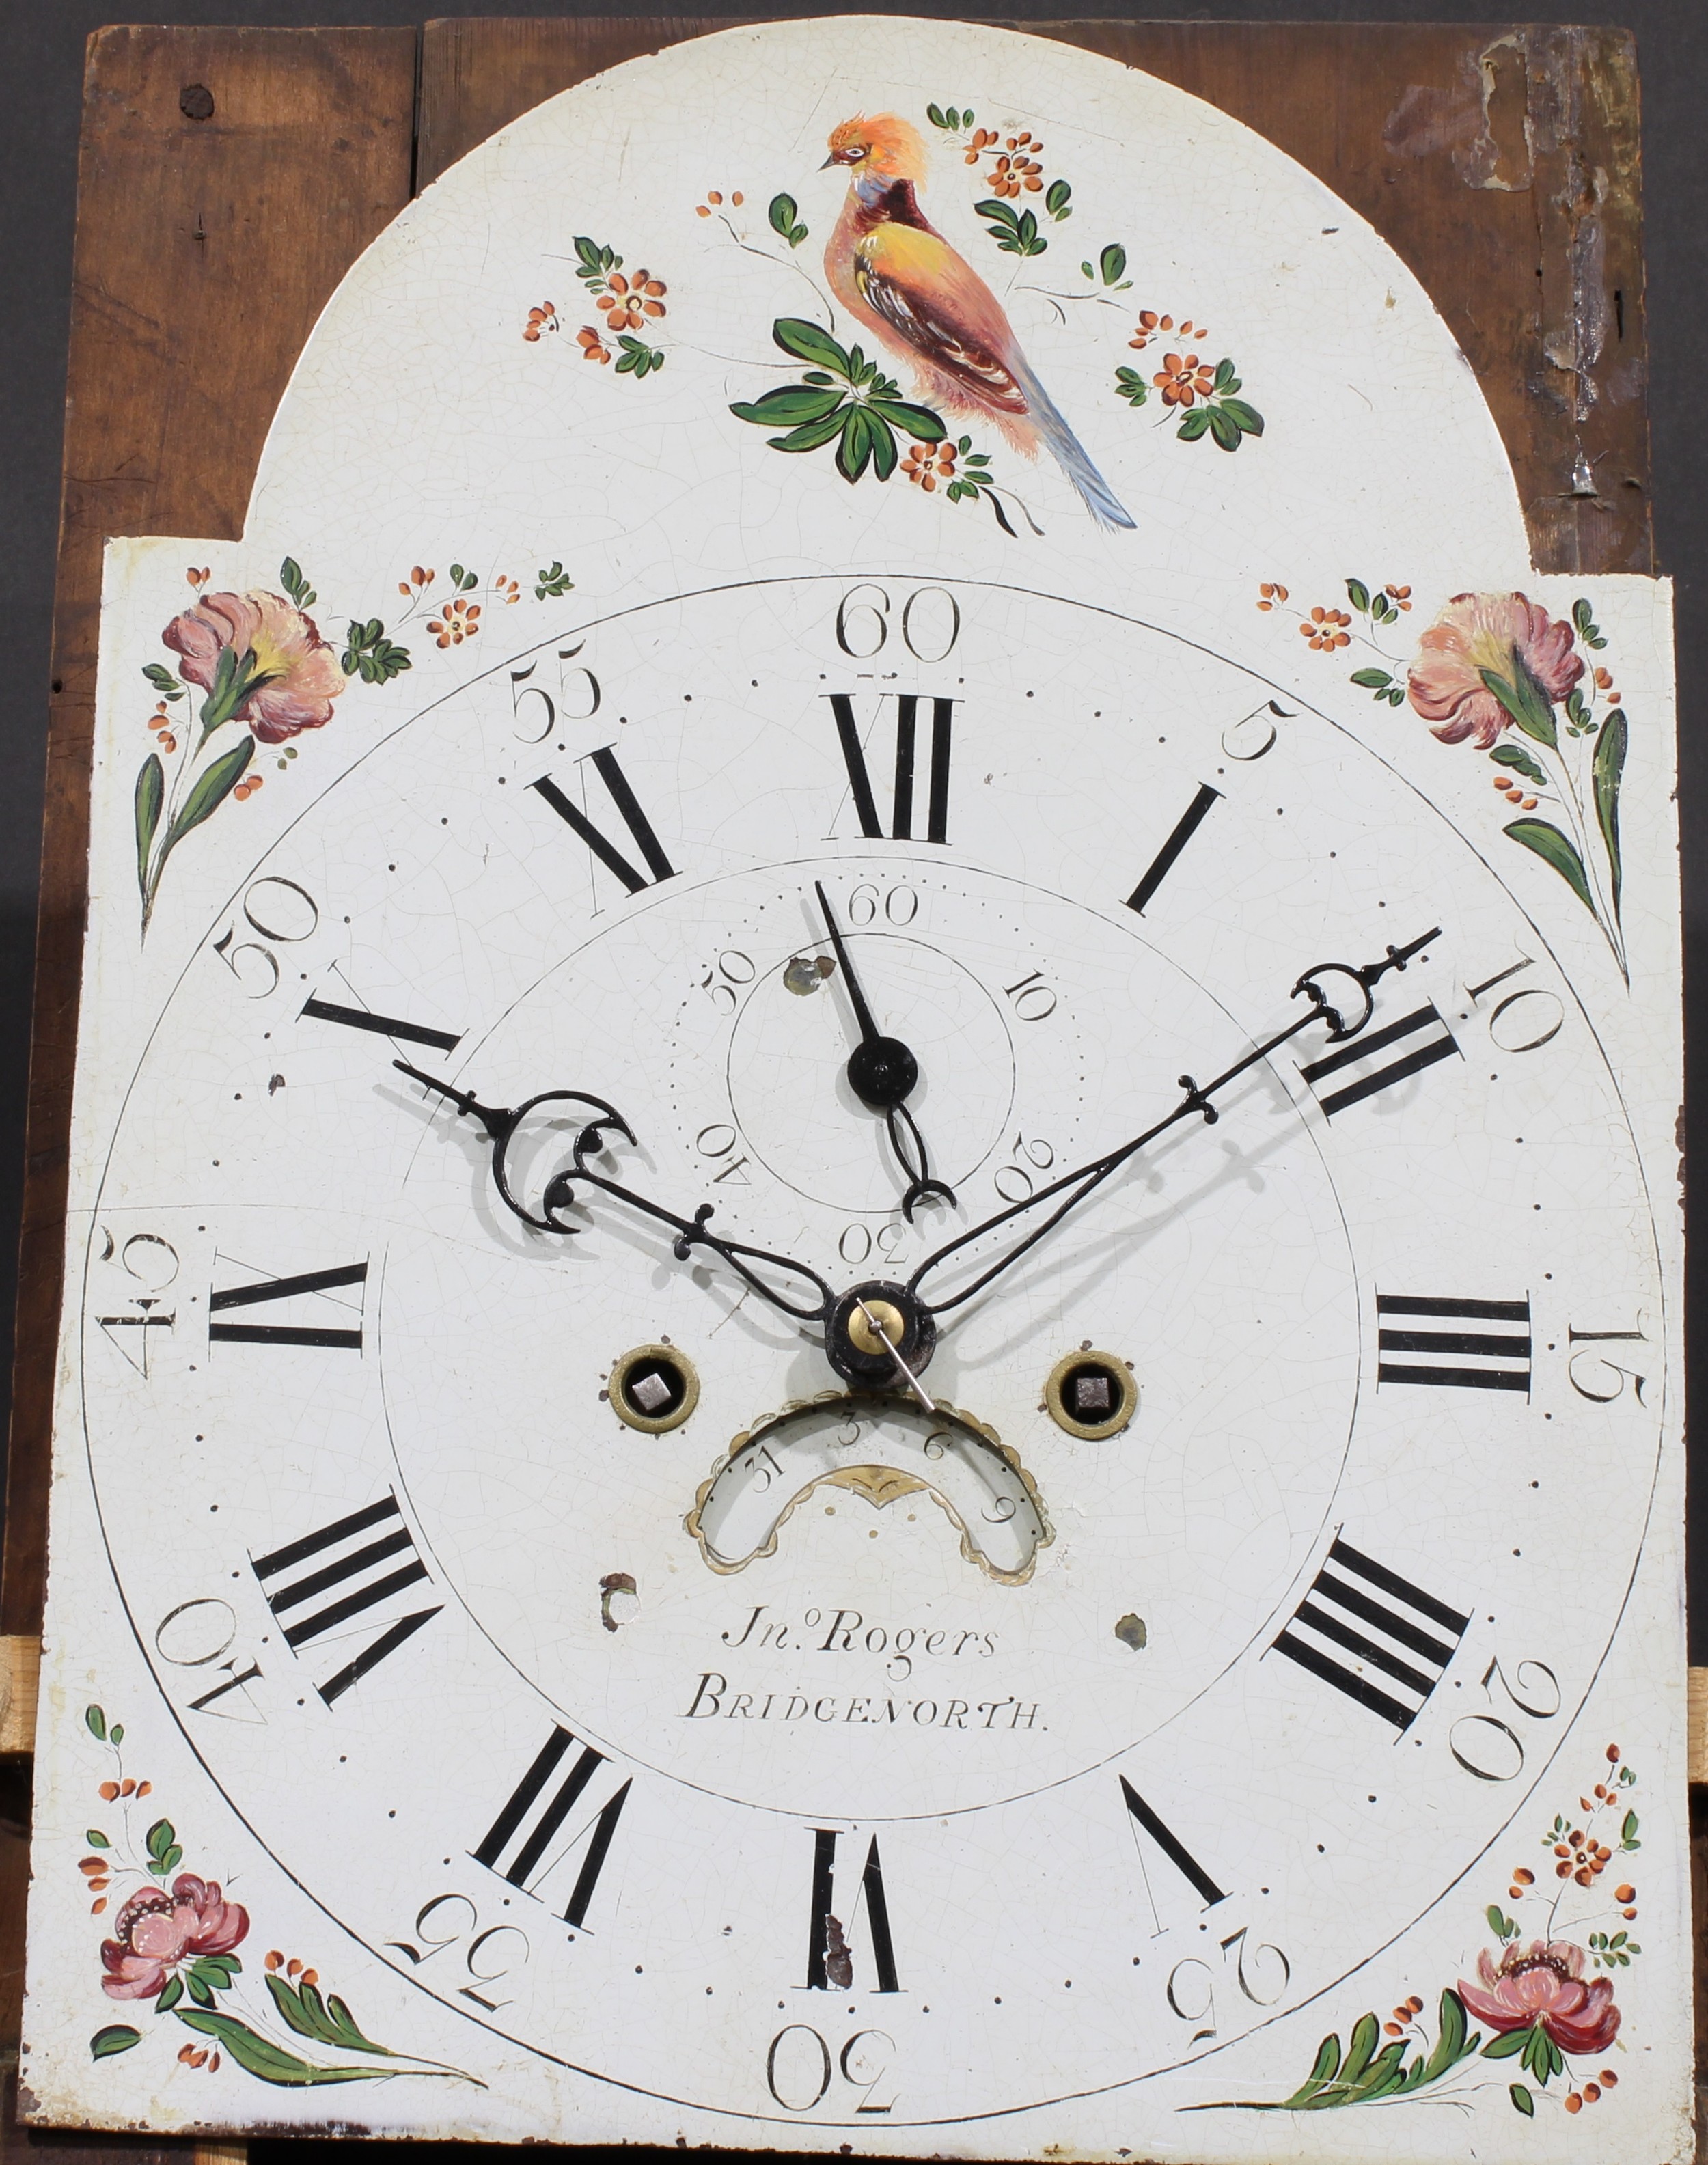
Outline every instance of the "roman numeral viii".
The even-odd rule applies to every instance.
[[[589,754],[587,761],[598,774],[647,867],[647,872],[640,871],[570,798],[550,776],[542,777],[530,785],[631,893],[675,875],[656,834],[622,771],[613,749],[608,746]]]
[[[561,1725],[557,1724],[472,1856],[519,1889],[537,1896],[540,1884],[584,1839],[588,1845],[561,1916],[568,1925],[582,1930],[631,1785],[627,1778],[590,1819],[558,1843],[561,1831],[598,1769],[609,1763],[602,1754],[585,1744],[567,1767],[563,1764],[579,1740]]]
[[[293,1652],[321,1638],[350,1636],[345,1630],[395,1594],[429,1578],[392,1493],[381,1500],[256,1559],[251,1565]],[[329,1708],[402,1646],[440,1611],[439,1604],[387,1621],[366,1648],[315,1688]]]
[[[920,696],[909,693],[894,694],[896,711],[895,751],[889,826],[883,824],[849,693],[828,693],[861,833],[872,838],[914,839],[915,782],[918,751]],[[925,840],[946,844],[950,782],[953,698],[931,698]]]
[[[1452,1658],[1470,1620],[1337,1537],[1305,1600],[1272,1647],[1388,1721],[1403,1734],[1417,1717]]]
[[[343,1288],[365,1286],[369,1265],[365,1262],[277,1278],[265,1278],[246,1284],[209,1292],[209,1343],[241,1343],[362,1350],[361,1324],[334,1325],[319,1323],[271,1324],[215,1322],[210,1318],[233,1310],[305,1296],[334,1293]],[[327,1304],[335,1312],[341,1309],[361,1315],[361,1296],[354,1302],[333,1302]],[[310,1308],[308,1314],[325,1312]]]
[[[1379,1383],[1530,1392],[1531,1346],[1529,1300],[1500,1301],[1378,1294]],[[1444,1323],[1458,1323],[1458,1329],[1442,1328]]]
[[[1316,1093],[1326,1117],[1332,1117],[1439,1061],[1459,1055],[1459,1048],[1432,1003],[1427,1002],[1412,1013],[1336,1049],[1300,1068],[1301,1077]],[[1389,1047],[1410,1040],[1418,1040],[1393,1059],[1326,1092],[1318,1087],[1325,1078],[1339,1074]]]

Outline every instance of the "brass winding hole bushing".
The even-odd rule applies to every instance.
[[[622,1354],[612,1366],[607,1386],[609,1401],[620,1420],[631,1428],[647,1434],[662,1434],[685,1423],[697,1405],[701,1385],[694,1365],[681,1350],[667,1343],[640,1345]]]
[[[1055,1423],[1067,1433],[1087,1441],[1101,1441],[1114,1436],[1127,1426],[1138,1408],[1139,1391],[1131,1363],[1117,1356],[1087,1346],[1064,1356],[1052,1369],[1045,1386],[1045,1406]]]

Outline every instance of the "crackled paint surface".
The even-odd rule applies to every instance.
[[[1678,902],[1667,587],[1534,573],[1508,466],[1473,378],[1415,281],[1354,213],[1256,136],[1144,76],[1020,34],[885,18],[734,29],[617,69],[527,115],[444,176],[355,265],[304,352],[267,444],[243,542],[115,541],[108,564],[23,2082],[41,2125],[319,2129],[894,2154],[1247,2160],[1685,2156],[1690,2089],[1680,1583]]]

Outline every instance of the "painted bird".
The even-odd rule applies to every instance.
[[[923,214],[916,193],[928,165],[925,145],[914,127],[897,115],[850,119],[831,132],[826,165],[847,167],[851,184],[825,256],[831,289],[851,314],[913,368],[925,396],[938,408],[989,420],[1024,456],[1035,456],[1041,444],[1050,450],[1100,527],[1132,529],[1136,523],[1111,491],[1032,370],[995,294]]]

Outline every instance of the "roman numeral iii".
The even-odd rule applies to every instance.
[[[549,775],[529,784],[632,893],[675,875],[652,824],[640,806],[610,746],[592,752],[588,760],[603,783],[649,870],[641,872],[571,799]]]
[[[399,1593],[429,1578],[393,1493],[251,1562],[253,1570],[293,1652],[320,1639],[350,1636],[344,1629]],[[315,1688],[329,1708],[389,1657],[440,1611],[439,1604],[387,1621],[373,1618],[379,1634],[361,1651]]]
[[[1272,1647],[1389,1723],[1403,1735],[1417,1718],[1451,1660],[1470,1620],[1337,1537],[1305,1600]],[[1354,1657],[1357,1666],[1347,1665],[1346,1654]]]
[[[365,1286],[369,1265],[364,1262],[210,1291],[208,1337],[210,1344],[236,1343],[362,1350],[362,1326],[303,1322],[273,1324],[215,1322],[211,1318],[230,1311],[310,1295],[332,1293],[343,1288]],[[331,1302],[326,1307],[332,1313],[342,1309],[361,1316],[361,1296],[354,1302]],[[308,1314],[324,1312],[310,1308]]]
[[[889,826],[882,822],[850,694],[832,693],[829,697],[861,833],[872,838],[914,839],[915,782],[918,750],[920,695],[894,693],[896,712],[895,751]],[[925,840],[946,844],[951,764],[953,698],[933,698],[930,701],[930,741]]]
[[[1500,1301],[1378,1294],[1379,1383],[1530,1392],[1531,1346],[1529,1300]],[[1447,1329],[1440,1326],[1448,1322],[1481,1327]]]
[[[627,1778],[589,1820],[557,1844],[558,1834],[599,1768],[609,1764],[603,1755],[585,1744],[566,1769],[563,1763],[579,1740],[558,1724],[473,1853],[476,1860],[525,1892],[537,1895],[540,1884],[584,1839],[588,1844],[561,1916],[572,1927],[582,1929],[632,1784]]]
[[[1459,1048],[1432,1003],[1427,1002],[1412,1013],[1333,1050],[1299,1069],[1300,1075],[1316,1093],[1326,1116],[1331,1119],[1361,1101],[1392,1087],[1440,1061],[1459,1056]],[[1323,1079],[1341,1073],[1390,1046],[1404,1044],[1408,1040],[1418,1040],[1391,1061],[1324,1093],[1317,1087]]]

